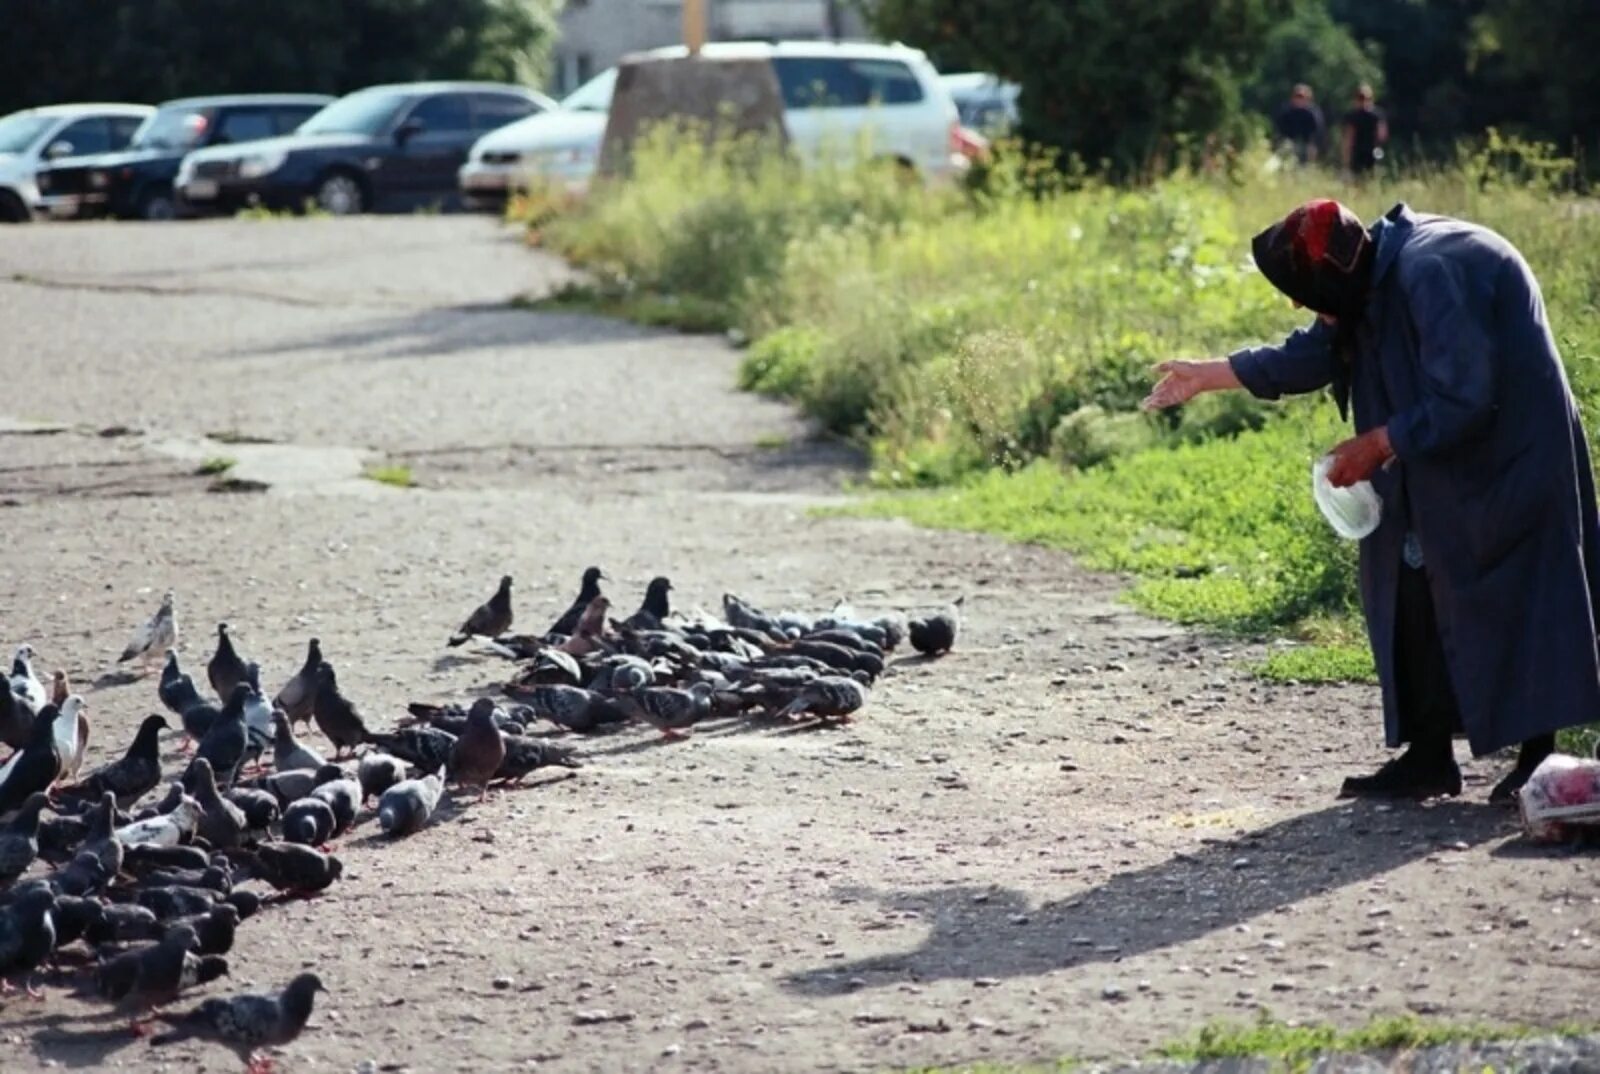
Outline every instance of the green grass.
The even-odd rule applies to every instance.
[[[1157,1050],[1162,1057],[1191,1061],[1247,1057],[1279,1058],[1291,1070],[1321,1054],[1343,1052],[1383,1052],[1409,1050],[1466,1042],[1504,1041],[1549,1036],[1571,1036],[1593,1031],[1593,1027],[1565,1026],[1554,1027],[1502,1026],[1426,1021],[1410,1015],[1379,1017],[1356,1029],[1342,1030],[1328,1025],[1294,1026],[1266,1018],[1252,1025],[1215,1023],[1202,1028],[1192,1037]]]
[[[1275,651],[1255,670],[1259,676],[1270,681],[1304,683],[1377,682],[1376,670],[1371,648],[1364,644],[1311,645]]]
[[[204,459],[196,471],[197,475],[204,476],[219,476],[226,473],[237,465],[237,460],[227,456],[213,456]]]
[[[409,467],[401,465],[370,465],[363,469],[361,476],[374,482],[399,488],[412,488],[417,484],[412,471]]]
[[[210,432],[206,434],[206,438],[219,444],[228,445],[256,445],[277,443],[273,438],[245,433],[236,429],[228,429]]]
[[[789,438],[782,434],[769,433],[758,436],[755,441],[755,447],[762,451],[778,451],[787,448],[790,443]]]
[[[728,311],[716,303],[690,296],[676,296],[634,292],[615,287],[586,284],[568,284],[547,296],[512,299],[512,306],[523,309],[567,311],[622,318],[642,325],[673,328],[688,333],[705,333],[725,331],[730,324]]]

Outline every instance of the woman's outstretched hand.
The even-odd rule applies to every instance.
[[[1144,410],[1158,410],[1180,405],[1205,392],[1237,388],[1240,384],[1229,363],[1225,360],[1199,361],[1174,360],[1161,363],[1155,370],[1163,376],[1141,405]]]

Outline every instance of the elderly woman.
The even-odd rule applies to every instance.
[[[1369,776],[1346,779],[1341,797],[1420,797],[1459,794],[1462,782],[1451,743],[1463,730],[1476,757],[1520,743],[1517,765],[1492,791],[1490,801],[1509,801],[1552,749],[1556,730],[1600,719],[1600,673],[1595,614],[1600,602],[1600,525],[1586,439],[1533,273],[1509,241],[1482,227],[1397,206],[1369,228],[1337,201],[1308,203],[1254,238],[1253,257],[1267,280],[1318,319],[1277,346],[1247,348],[1219,361],[1167,362],[1146,406],[1169,408],[1204,392],[1242,387],[1264,400],[1331,387],[1343,416],[1352,401],[1357,436],[1335,446],[1329,480],[1338,487],[1370,480],[1383,500],[1382,523],[1360,546],[1360,594],[1381,684],[1388,746],[1409,748]]]

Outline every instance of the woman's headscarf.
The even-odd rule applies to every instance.
[[[1252,245],[1254,260],[1265,277],[1290,299],[1317,313],[1338,318],[1335,346],[1342,360],[1332,388],[1342,416],[1347,416],[1350,383],[1349,368],[1355,357],[1355,332],[1362,319],[1370,285],[1374,246],[1367,230],[1358,217],[1337,201],[1323,198],[1298,207],[1283,220],[1255,236]]]

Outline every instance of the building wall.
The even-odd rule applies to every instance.
[[[561,37],[555,49],[550,92],[563,96],[594,75],[612,66],[627,53],[682,42],[682,0],[568,0],[560,18]],[[752,38],[818,39],[830,37],[827,0],[707,0],[709,39],[713,40]],[[845,39],[866,37],[866,25],[847,0],[838,0],[839,16]]]

